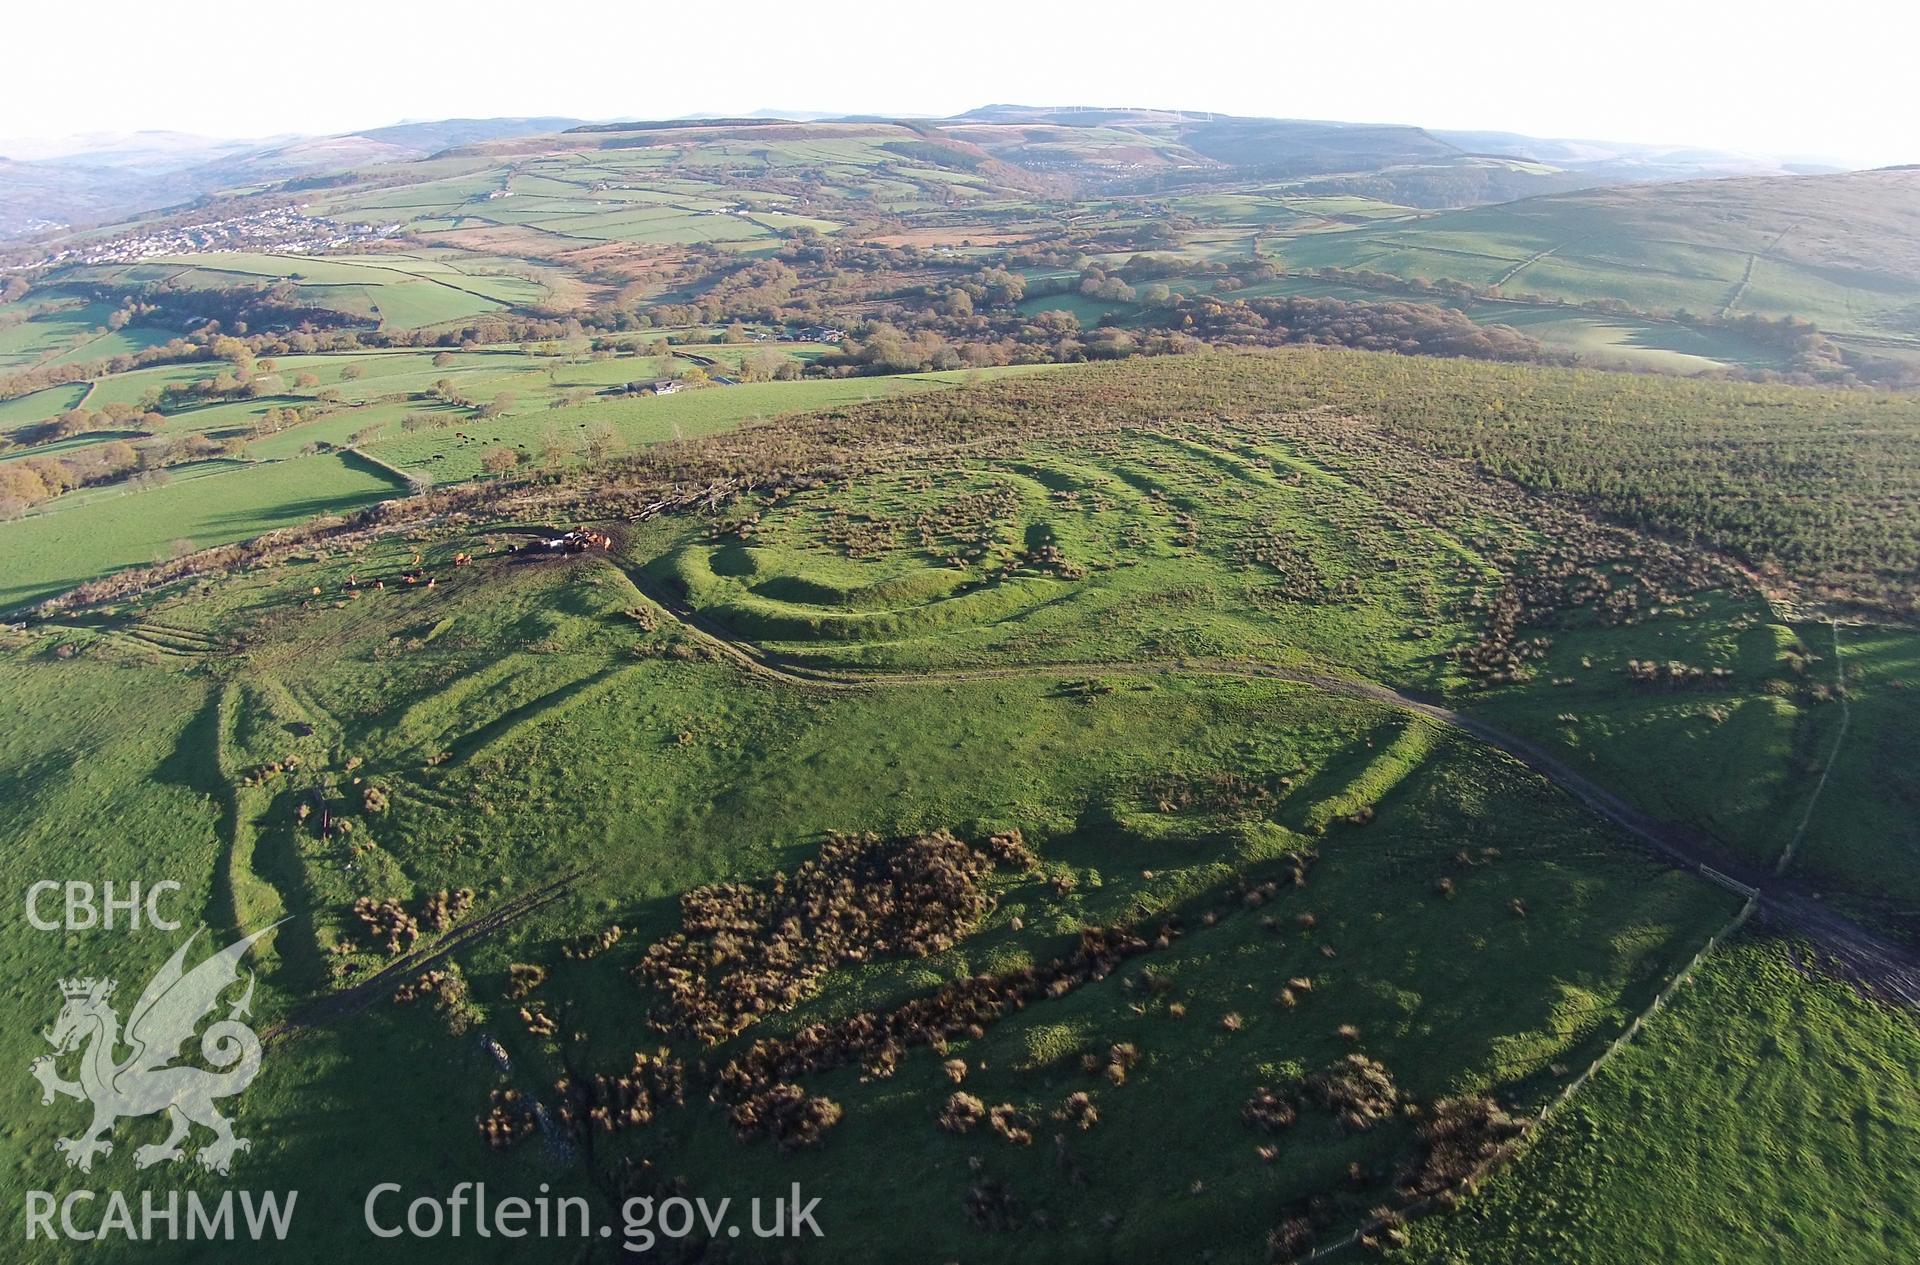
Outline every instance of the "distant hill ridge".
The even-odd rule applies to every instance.
[[[1590,186],[1640,180],[1797,171],[1808,167],[1694,147],[1635,145],[1537,138],[1502,132],[1446,132],[1405,124],[1267,118],[1147,107],[1041,106],[995,103],[941,119],[854,115],[823,117],[804,112],[587,122],[558,115],[413,121],[331,135],[250,142],[157,132],[87,139],[61,154],[33,145],[30,159],[0,160],[0,239],[44,228],[50,223],[86,224],[171,206],[229,189],[316,178],[450,152],[536,152],[538,137],[724,133],[794,136],[860,126],[893,126],[959,146],[953,153],[1000,162],[1011,186],[1135,192],[1224,177],[1260,180],[1338,179],[1327,192],[1379,196],[1429,208],[1484,204]]]

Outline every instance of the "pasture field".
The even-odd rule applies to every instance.
[[[569,354],[552,347],[493,346],[455,350],[283,355],[255,366],[269,393],[235,400],[155,402],[159,392],[210,380],[230,367],[224,361],[162,366],[106,376],[95,383],[48,389],[16,401],[0,462],[57,458],[84,461],[110,443],[127,442],[162,450],[193,439],[230,447],[221,463],[168,467],[157,478],[194,486],[160,489],[141,479],[76,488],[36,506],[18,537],[19,552],[0,566],[0,609],[10,609],[125,566],[148,563],[182,540],[199,546],[239,539],[407,490],[384,471],[373,484],[324,478],[312,490],[289,472],[247,478],[239,504],[226,503],[239,481],[199,482],[199,475],[257,461],[263,474],[272,464],[354,447],[424,483],[449,484],[480,477],[486,452],[506,446],[540,467],[563,466],[792,412],[942,388],[1033,368],[1022,367],[835,380],[799,380],[700,386],[662,397],[620,395],[619,386],[684,373],[694,362],[658,352],[658,340],[640,340],[624,353]],[[25,442],[30,431],[81,399],[90,410],[116,403],[160,407],[164,423],[150,430],[108,427],[49,442]],[[825,350],[815,344],[700,345],[696,351],[726,374],[772,351],[802,363]],[[52,524],[92,524],[102,514],[103,530],[61,530]],[[48,517],[82,504],[89,512],[73,519]],[[287,499],[277,512],[264,501],[275,494]],[[100,503],[138,497],[109,512]],[[221,495],[202,507],[191,503],[213,492]],[[320,471],[304,461],[292,470]]]
[[[1293,269],[1360,268],[1431,281],[1453,279],[1515,295],[1537,295],[1579,303],[1617,301],[1637,310],[1719,315],[1799,316],[1833,332],[1893,336],[1910,343],[1920,332],[1913,319],[1920,306],[1920,271],[1909,240],[1914,217],[1907,198],[1884,199],[1903,173],[1856,172],[1819,186],[1746,180],[1707,181],[1652,190],[1641,188],[1552,195],[1356,230],[1280,241],[1278,252]]]
[[[1050,311],[1063,311],[1071,313],[1080,323],[1083,328],[1092,329],[1105,317],[1116,314],[1131,314],[1137,310],[1133,304],[1099,299],[1077,293],[1069,292],[1061,294],[1033,296],[1023,299],[1019,306],[1020,311],[1030,316]]]
[[[1592,367],[1649,370],[1689,376],[1741,368],[1768,369],[1783,367],[1784,359],[1778,350],[1758,343],[1731,329],[1692,326],[1629,316],[1606,316],[1554,307],[1505,302],[1468,304],[1463,310],[1477,322],[1506,324],[1553,347],[1567,348]]]
[[[147,564],[180,551],[248,539],[267,531],[357,509],[406,491],[402,481],[351,455],[323,455],[251,464],[209,463],[197,476],[183,473],[164,482],[77,493],[73,502],[56,504],[0,525],[0,607],[16,609],[120,568]]]
[[[748,383],[727,387],[704,387],[662,397],[596,398],[584,403],[555,408],[536,401],[486,421],[450,421],[449,425],[408,433],[387,425],[366,449],[385,461],[440,484],[470,479],[482,474],[482,460],[487,450],[504,445],[522,453],[529,462],[541,463],[544,451],[556,444],[565,450],[562,465],[578,460],[591,431],[610,430],[616,449],[628,449],[707,434],[779,415],[932,390],[1004,374],[1010,370],[899,375],[874,378]]]
[[[162,392],[212,380],[233,367],[221,360],[159,366],[104,376],[93,383],[51,388],[0,405],[0,424],[8,425],[7,436],[20,444],[29,429],[79,404],[93,411],[115,404],[157,409],[165,416],[164,435],[204,434],[220,438],[246,437],[269,410],[309,409],[313,416],[274,434],[283,440],[305,433],[317,423],[338,424],[376,406],[433,405],[432,391],[444,382],[464,397],[489,402],[503,390],[542,408],[555,399],[675,374],[693,363],[671,359],[656,338],[636,342],[621,353],[578,354],[553,346],[502,345],[425,351],[386,350],[274,357],[254,366],[266,391],[238,399],[162,398]],[[766,345],[700,346],[697,352],[731,372]],[[817,346],[774,344],[776,352],[803,363],[823,350]],[[6,455],[28,456],[45,450],[22,443]],[[80,442],[106,442],[106,436],[82,434]]]
[[[1888,1177],[1908,1170],[1920,1144],[1920,1049],[1911,1023],[1797,969],[1805,946],[1748,940],[1728,947],[1653,1021],[1630,1050],[1603,1070],[1575,1106],[1552,1123],[1521,1162],[1495,1178],[1454,1217],[1423,1222],[1413,1231],[1413,1257],[1495,1264],[1536,1261],[1544,1251],[1598,1260],[1625,1260],[1651,1250],[1670,1260],[1814,1259],[1866,1263],[1906,1259],[1920,1251],[1920,1216],[1910,1184]]]
[[[166,331],[154,328],[133,326],[88,337],[45,363],[56,365],[91,363],[98,360],[132,356],[169,341],[171,335]]]
[[[740,1259],[893,1260],[904,1223],[932,1258],[1004,1262],[1166,1259],[1205,1241],[1221,1263],[1284,1260],[1450,1189],[1458,1213],[1370,1231],[1427,1259],[1533,1260],[1542,1244],[1620,1262],[1650,1240],[1684,1263],[1724,1261],[1728,1241],[1852,1262],[1906,1254],[1919,1123],[1911,1016],[1826,974],[1832,924],[1791,920],[1801,892],[1897,938],[1916,869],[1899,854],[1916,634],[1884,616],[1829,626],[1776,602],[1722,551],[1791,571],[1807,494],[1871,440],[1883,473],[1821,519],[1818,574],[1871,576],[1911,525],[1898,511],[1920,426],[1899,399],[1320,351],[1182,357],[991,376],[943,390],[911,378],[762,384],[619,402],[635,418],[767,395],[817,412],[683,436],[594,465],[460,487],[390,509],[382,529],[317,532],[143,589],[109,587],[4,634],[0,682],[21,720],[0,734],[1,845],[36,872],[79,866],[183,883],[182,902],[218,933],[290,916],[260,960],[255,1015],[274,1034],[258,1084],[236,1103],[250,1186],[300,1190],[301,1231],[277,1258],[336,1260],[372,1183],[405,1176],[409,1197],[484,1178],[496,1198],[549,1186],[614,1219],[621,1199],[676,1188],[739,1200],[800,1186],[820,1202],[825,1244],[746,1244]],[[1743,902],[1627,829],[1641,813],[1670,847],[1764,881],[1767,904],[1477,1193],[1463,1183],[1625,1032]],[[2,1190],[178,1187],[127,1162],[146,1121],[91,1176],[64,1171],[33,1129],[0,1140]],[[27,517],[7,532],[197,485],[315,474],[332,456],[285,459]],[[0,947],[21,980],[51,978],[84,943],[10,922]],[[1765,465],[1747,516],[1706,515],[1695,490],[1734,460]],[[59,999],[24,989],[0,1055],[23,1065]],[[607,530],[607,544],[573,556],[518,547],[564,523]],[[1629,461],[1677,472],[1628,508],[1604,471]],[[112,963],[124,983],[157,966],[171,942],[138,937]],[[366,1259],[411,1259],[418,1245],[353,1238]],[[22,1119],[43,1114],[23,1077],[1,1091]],[[520,1243],[471,1239],[471,1259],[519,1259]]]
[[[1479,324],[1510,326],[1555,351],[1573,353],[1585,366],[1680,375],[1723,375],[1730,371],[1779,370],[1786,366],[1787,355],[1732,328],[1697,325],[1630,314],[1604,314],[1561,303],[1491,300],[1447,303]],[[1333,298],[1352,303],[1434,303],[1435,295],[1412,288],[1395,291],[1361,287],[1302,272],[1245,285],[1228,292],[1229,298],[1248,299],[1274,295]],[[1021,299],[1017,310],[1029,316],[1056,309],[1071,312],[1089,331],[1110,316],[1127,328],[1153,328],[1152,314],[1136,303],[1104,300],[1071,291],[1058,294],[1034,294]],[[1230,260],[1249,249],[1249,241],[1230,228],[1225,237],[1197,236],[1188,249],[1199,259],[1211,255]],[[1166,278],[1175,293],[1201,293],[1206,286],[1191,278]],[[1290,251],[1268,236],[1261,249],[1268,256],[1287,260]],[[1380,262],[1348,260],[1339,266],[1376,268]],[[1291,231],[1344,231],[1329,220],[1316,228]]]
[[[26,311],[12,305],[3,311],[7,318],[0,326],[0,371],[84,354],[87,348],[107,334],[106,323],[115,308],[105,302],[87,302],[55,295],[44,301],[26,305]]]
[[[49,388],[0,402],[0,425],[11,430],[17,426],[45,420],[77,405],[87,394],[90,384],[80,383]]]
[[[1403,219],[1418,215],[1414,208],[1358,196],[1308,196],[1283,185],[1196,194],[1170,199],[1171,205],[1205,223],[1291,235],[1388,220]]]
[[[488,269],[509,268],[518,273],[534,271],[520,262],[490,261],[449,252],[422,255],[398,253],[369,256],[305,256],[281,254],[217,253],[155,258],[129,270],[101,266],[80,275],[104,283],[135,279],[191,289],[216,290],[229,286],[289,283],[301,303],[365,320],[376,327],[406,330],[436,326],[537,304],[548,295],[550,288],[531,278]]]
[[[1597,368],[1651,371],[1686,376],[1723,373],[1731,369],[1780,369],[1784,364],[1783,354],[1731,329],[1694,326],[1630,315],[1605,315],[1567,306],[1506,300],[1462,303],[1458,309],[1479,324],[1510,326],[1550,347],[1575,353],[1583,364]],[[1432,302],[1432,297],[1411,289],[1397,294],[1369,289],[1307,275],[1291,275],[1237,289],[1233,297],[1251,298],[1266,295],[1293,295],[1336,298],[1351,302],[1387,301]]]
[[[1853,806],[1846,819],[1817,814],[1810,818],[1796,853],[1796,864],[1806,873],[1850,887],[1849,900],[1866,916],[1887,917],[1920,899],[1920,883],[1913,878],[1920,855],[1920,817],[1909,810],[1916,796],[1920,755],[1920,642],[1903,630],[1868,627],[1805,631],[1806,644],[1820,658],[1808,669],[1832,688],[1826,711],[1840,712],[1839,697],[1844,693],[1850,758],[1833,767],[1828,786],[1836,802]],[[1834,728],[1841,717],[1835,715],[1826,724]]]

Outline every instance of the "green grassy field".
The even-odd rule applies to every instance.
[[[390,428],[368,449],[383,460],[443,483],[479,476],[483,455],[494,446],[510,446],[535,461],[550,442],[565,445],[571,455],[582,443],[581,435],[600,426],[611,430],[620,449],[703,435],[784,413],[828,407],[953,385],[968,374],[930,374],[854,380],[751,383],[728,387],[711,386],[662,397],[604,398],[554,410],[537,401],[497,418],[408,434]]]
[[[363,319],[378,326],[399,329],[435,326],[539,302],[549,291],[537,281],[486,269],[485,260],[398,253],[369,256],[304,257],[278,254],[214,253],[179,257],[157,257],[132,269],[97,268],[86,276],[109,283],[131,276],[191,289],[217,289],[234,285],[260,285],[289,281],[301,301]]]
[[[1915,299],[1920,297],[1920,262],[1913,256],[1907,172],[1859,172],[1821,182],[1712,181],[1553,195],[1342,232],[1290,238],[1279,252],[1296,270],[1333,266],[1368,269],[1423,280],[1453,279],[1515,295],[1533,294],[1580,303],[1614,300],[1640,311],[1689,311],[1698,315],[1799,316],[1832,331],[1914,338]]]
[[[1624,315],[1601,315],[1567,307],[1511,301],[1465,303],[1460,309],[1477,323],[1509,325],[1549,346],[1576,354],[1582,363],[1595,367],[1660,372],[1688,376],[1737,369],[1773,369],[1783,365],[1781,353],[1727,328],[1710,329]],[[1428,302],[1433,297],[1410,290],[1397,295],[1299,274],[1249,286],[1235,292],[1236,298],[1278,294],[1337,298],[1356,303],[1396,298],[1411,302]]]
[[[1072,314],[1084,328],[1090,329],[1098,325],[1103,318],[1112,314],[1126,315],[1136,310],[1132,304],[1102,300],[1075,293],[1034,296],[1021,301],[1020,310],[1029,315],[1052,311],[1064,311]]]
[[[54,387],[0,402],[0,424],[12,429],[17,426],[45,420],[75,406],[86,394],[88,384],[75,384],[59,387]]]
[[[54,360],[84,347],[106,332],[106,323],[113,310],[111,305],[101,302],[82,302],[73,299],[55,298],[49,301],[32,304],[25,309],[11,308],[7,311],[8,320],[0,325],[0,370],[29,365],[41,360]]]
[[[0,525],[0,607],[18,608],[124,566],[146,564],[182,550],[247,539],[276,528],[298,524],[320,515],[343,513],[404,492],[401,481],[352,456],[315,456],[219,469],[173,478],[162,484],[79,493],[71,504],[61,503]]]
[[[276,389],[256,398],[172,406],[156,431],[104,429],[50,443],[22,444],[0,453],[0,461],[86,457],[101,445],[122,440],[165,446],[192,437],[244,445],[244,457],[263,464],[208,483],[201,476],[226,467],[217,464],[166,469],[164,489],[135,480],[80,488],[43,503],[20,523],[0,526],[19,545],[0,566],[0,607],[14,607],[125,566],[148,563],[186,541],[199,546],[236,540],[405,491],[386,470],[367,483],[367,466],[344,475],[338,459],[306,460],[351,446],[422,481],[445,484],[476,478],[488,450],[509,446],[538,465],[569,465],[794,412],[949,387],[1028,370],[1033,366],[873,378],[708,385],[663,397],[618,395],[616,387],[680,372],[691,363],[652,353],[650,341],[622,354],[567,355],[512,346],[429,352],[395,351],[279,357],[260,370]],[[208,362],[111,374],[91,386],[54,388],[14,401],[15,437],[83,397],[89,409],[140,402],[156,391],[209,379],[230,366]],[[735,374],[760,345],[706,345],[699,352]],[[305,409],[307,419],[268,428],[267,415]],[[506,412],[482,418],[478,406],[511,399]],[[468,404],[453,406],[433,394],[443,383]],[[819,348],[782,345],[781,353],[803,360]],[[328,473],[309,482],[293,472]]]
[[[1875,398],[1305,351],[1015,373],[954,390],[883,380],[718,387],[636,402],[618,424],[659,443],[616,462],[443,504],[387,534],[305,540],[217,574],[58,613],[0,642],[0,682],[21,720],[0,736],[1,842],[30,870],[180,879],[182,908],[220,933],[292,914],[259,962],[257,1021],[290,1024],[237,1108],[250,1187],[299,1189],[302,1231],[276,1258],[335,1260],[373,1181],[579,1194],[605,1219],[659,1174],[703,1195],[818,1195],[828,1239],[800,1259],[895,1260],[903,1222],[936,1257],[1001,1262],[1166,1259],[1205,1241],[1220,1262],[1266,1262],[1276,1229],[1330,1243],[1442,1171],[1422,1132],[1444,1098],[1532,1116],[1621,1034],[1741,901],[1652,854],[1525,763],[1367,688],[1409,689],[1529,741],[1656,817],[1702,833],[1729,865],[1767,869],[1809,818],[1791,873],[1877,926],[1900,926],[1883,897],[1913,877],[1901,829],[1915,635],[1895,624],[1841,630],[1851,724],[1842,744],[1827,628],[1780,613],[1733,568],[1605,518],[1601,458],[1687,469],[1697,448],[1756,454],[1748,423],[1797,436],[1769,486],[1785,505],[1867,426],[1892,455],[1913,424],[1897,400],[1837,421],[1829,405]],[[1916,1135],[1911,1020],[1803,971],[1811,959],[1791,943],[1746,937],[1729,945],[1455,1217],[1416,1223],[1414,1252],[1457,1260],[1533,1260],[1541,1246],[1611,1263],[1654,1241],[1676,1262],[1740,1260],[1739,1248],[1865,1261],[1905,1254]],[[1018,828],[1034,858],[965,880],[978,903],[923,953],[852,944],[710,1045],[669,1023],[668,997],[634,969],[683,925],[681,897],[701,885],[795,877],[833,833],[988,835]],[[324,488],[332,512],[391,490],[341,456],[288,458],[119,497],[93,494],[0,528],[59,565],[62,543],[120,534],[130,555],[185,534],[284,522],[263,480]],[[651,1050],[684,1065],[688,1091],[644,1124],[489,1149],[475,1125],[499,1089],[561,1105],[560,1078],[622,1072]],[[392,900],[424,920],[435,892],[464,890],[499,927],[434,964],[436,992],[409,1002],[347,991],[393,958],[354,902]],[[93,1175],[64,1172],[46,1146],[60,1119],[18,1080],[0,1176],[9,1188],[218,1189],[214,1179],[132,1169],[125,1155],[159,1126],[131,1123]],[[909,1025],[898,1047],[858,1045],[868,1023],[895,1023],[991,977],[1014,989],[1079,951],[1083,928],[1140,929],[1117,959],[981,1013],[933,1048]],[[745,1071],[771,1049],[793,1059],[778,1076],[841,1113],[815,1146],[741,1140],[727,1122]],[[99,945],[11,924],[0,937],[19,980],[47,979]],[[617,539],[578,557],[516,550],[535,530],[604,513]],[[630,506],[722,474],[758,488],[630,523]],[[24,986],[0,1046],[24,1064],[59,999]],[[1377,1062],[1391,1093],[1339,1107],[1325,1074],[1352,1053]],[[827,411],[758,427],[706,412],[757,393]],[[1725,669],[1706,684],[1648,687],[1627,668],[1643,659]],[[957,1137],[938,1118],[957,1089],[1012,1114]],[[398,355],[340,381],[373,400],[417,370]],[[1885,547],[1866,513],[1829,522],[1835,556]],[[110,964],[131,988],[173,943],[143,936]],[[1266,1132],[1244,1118],[1262,1086],[1292,1100],[1297,1118]],[[514,357],[471,353],[439,373],[523,375]],[[1450,418],[1499,416],[1496,399],[1534,420],[1478,427],[1462,452]],[[1642,507],[1656,524],[1692,521],[1680,487]],[[353,1237],[368,1259],[414,1259],[418,1245]],[[470,1240],[472,1259],[520,1259],[524,1244]],[[522,912],[514,902],[566,878],[558,898]],[[623,359],[555,368],[614,376]]]
[[[1831,770],[1828,792],[1844,812],[1811,816],[1796,852],[1797,864],[1809,873],[1829,878],[1852,875],[1856,906],[1871,915],[1907,909],[1920,897],[1920,821],[1906,809],[1915,796],[1916,742],[1920,736],[1920,644],[1904,630],[1871,627],[1804,628],[1803,639],[1815,658],[1808,671],[1838,694],[1845,691],[1846,757]],[[1842,718],[1839,697],[1823,702],[1826,729],[1836,730]],[[1802,815],[1792,819],[1797,831]]]
[[[1529,1262],[1548,1254],[1594,1260],[1626,1260],[1651,1252],[1669,1260],[1744,1261],[1773,1258],[1867,1263],[1907,1259],[1920,1249],[1920,1213],[1906,1177],[1920,1148],[1920,1051],[1911,1022],[1795,969],[1802,947],[1761,940],[1738,943],[1724,951],[1647,1028],[1642,1039],[1603,1071],[1575,1105],[1548,1128],[1521,1162],[1496,1178],[1458,1214],[1416,1226],[1410,1256],[1444,1261]]]

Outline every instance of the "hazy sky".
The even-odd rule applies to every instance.
[[[1392,0],[1058,4],[1041,0],[837,5],[729,0],[720,4],[571,0],[423,4],[400,0],[315,0],[302,4],[205,0],[169,5],[143,0],[16,1],[1,8],[0,138],[159,128],[229,136],[337,132],[409,119],[546,113],[596,119],[780,109],[940,115],[991,102],[1178,107],[1234,113],[1508,130],[1548,136],[1691,143],[1771,154],[1822,155],[1861,165],[1920,161],[1913,60],[1920,43],[1920,6],[1901,0],[1807,6],[1763,0],[1630,0],[1572,5],[1549,0]]]

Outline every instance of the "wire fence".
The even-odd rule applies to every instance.
[[[1760,895],[1757,890],[1703,864],[1697,868],[1703,877],[1746,898],[1735,917],[1706,941],[1697,953],[1670,978],[1645,1009],[1576,1076],[1545,1104],[1524,1134],[1498,1149],[1467,1176],[1462,1184],[1477,1183],[1501,1165],[1522,1155],[1541,1132],[1541,1128],[1582,1090],[1594,1075],[1630,1043],[1709,956],[1729,936],[1739,930],[1758,909]],[[1775,864],[1774,874],[1783,875],[1789,867],[1806,832],[1848,731],[1850,717],[1838,622],[1830,619],[1836,675],[1836,695],[1841,706],[1841,721],[1833,744],[1798,827]],[[1391,1225],[1429,1213],[1449,1202],[1446,1196],[1434,1196],[1369,1221],[1339,1240],[1318,1247],[1299,1261],[1316,1261],[1354,1247],[1364,1238]]]
[[[1468,1173],[1460,1185],[1476,1184],[1502,1165],[1523,1155],[1548,1121],[1574,1098],[1596,1073],[1631,1043],[1650,1019],[1654,1017],[1709,956],[1729,936],[1741,929],[1760,904],[1758,894],[1747,888],[1749,895],[1733,918],[1711,936],[1683,966],[1679,968],[1649,1003],[1582,1071],[1543,1106],[1525,1132],[1497,1150]],[[1388,1227],[1435,1211],[1452,1203],[1451,1191],[1412,1203],[1383,1216],[1375,1217],[1340,1239],[1320,1246],[1299,1260],[1302,1264],[1320,1260],[1358,1245],[1362,1239]]]
[[[1786,873],[1810,824],[1816,806],[1835,765],[1850,724],[1850,713],[1837,620],[1830,620],[1835,663],[1836,695],[1841,707],[1841,720],[1834,743],[1798,826],[1779,858],[1774,871],[1777,877]]]

